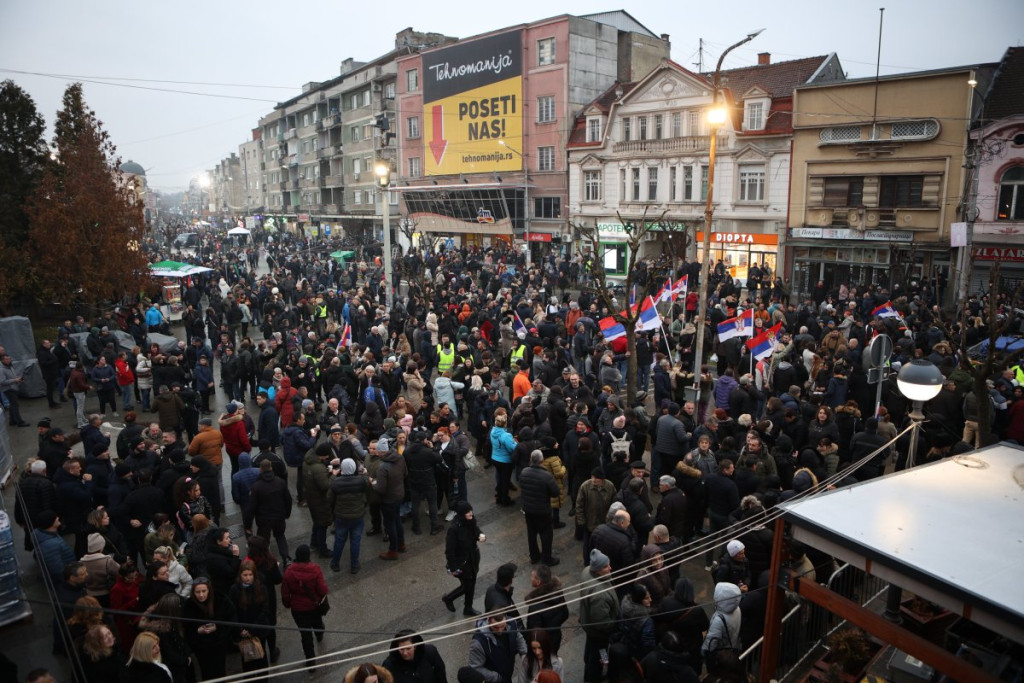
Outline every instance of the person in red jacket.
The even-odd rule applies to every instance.
[[[291,609],[292,615],[297,627],[301,629],[301,641],[307,665],[311,664],[315,653],[313,638],[314,634],[318,642],[322,642],[325,628],[320,608],[321,601],[327,596],[329,591],[321,568],[316,564],[311,562],[311,551],[308,545],[303,544],[296,548],[294,560],[285,571],[281,588],[282,601],[284,606]]]
[[[238,457],[242,453],[250,453],[252,446],[246,428],[244,406],[234,402],[229,402],[225,407],[225,413],[219,419],[219,428],[224,440],[224,447],[230,459],[232,476],[239,471]]]
[[[294,418],[295,407],[294,406],[294,400],[298,395],[297,390],[292,386],[291,379],[285,375],[280,381],[280,387],[276,393],[275,400],[275,406],[280,418],[280,427],[283,429],[291,424]]]

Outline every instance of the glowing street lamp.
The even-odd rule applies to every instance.
[[[392,257],[390,226],[389,188],[391,176],[391,165],[385,161],[380,161],[375,164],[374,169],[382,200],[383,238],[384,246],[383,251],[386,303],[389,315],[393,307]]]

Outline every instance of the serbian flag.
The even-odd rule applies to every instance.
[[[753,336],[753,309],[749,309],[737,316],[726,320],[718,325],[717,330],[719,341],[724,341],[739,336]]]
[[[519,339],[525,339],[527,332],[525,325],[517,313],[514,312],[514,316],[512,324],[513,330]]]
[[[686,296],[688,289],[688,275],[684,275],[676,282],[673,288],[672,299],[674,300],[680,296]]]
[[[654,298],[657,303],[663,302],[675,300],[675,293],[672,284],[671,277],[668,277],[657,297]]]
[[[761,360],[771,355],[776,347],[777,343],[777,337],[781,330],[782,322],[779,323],[746,342],[746,346],[751,352],[756,360]]]
[[[896,310],[890,301],[888,301],[883,304],[872,311],[872,316],[882,318],[902,318]]]
[[[351,346],[352,340],[351,326],[347,323],[343,329],[336,349],[339,350],[343,347],[347,348]]]
[[[661,328],[661,320],[656,308],[654,299],[649,295],[641,304],[639,310],[636,331],[647,331]]]
[[[598,323],[605,341],[609,342],[615,339],[626,336],[626,331],[624,326],[616,321],[612,316],[600,319]]]

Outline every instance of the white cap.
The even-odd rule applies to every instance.
[[[744,550],[745,550],[744,544],[740,541],[735,539],[730,541],[727,545],[727,550],[730,556],[730,557],[734,557]]]

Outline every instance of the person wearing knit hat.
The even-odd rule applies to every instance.
[[[611,635],[617,628],[617,620],[619,616],[619,605],[615,591],[609,589],[611,567],[610,560],[607,555],[595,548],[590,553],[588,565],[583,570],[580,577],[582,587],[579,620],[586,636],[584,652],[584,668],[583,681],[602,681],[602,668],[600,652],[607,649]]]
[[[751,582],[750,569],[747,561],[744,544],[739,539],[731,539],[726,546],[726,552],[722,556],[718,566],[714,569],[713,576],[716,584],[725,582],[737,585],[742,592],[746,592],[748,586]]]
[[[743,543],[739,540],[733,539],[728,542],[727,547],[727,551],[730,556],[735,558],[741,553],[745,553],[745,547]]]
[[[345,458],[342,462],[340,468],[341,474],[346,476],[350,476],[355,474],[357,469],[355,461],[350,458]]]
[[[225,413],[230,416],[236,413],[238,409],[238,405],[233,402],[229,402],[225,407]]]

